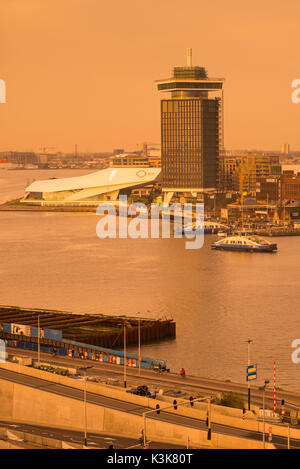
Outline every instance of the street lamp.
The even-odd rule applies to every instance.
[[[250,344],[254,341],[250,339],[249,338],[247,342],[248,344],[248,368],[250,365]],[[250,381],[248,381],[248,410],[252,410],[250,408],[251,404],[250,393]]]
[[[209,399],[209,405],[208,422],[208,428],[207,439],[210,440],[211,440],[211,396]]]
[[[126,327],[127,325],[130,329],[132,327],[130,323],[126,320],[125,319],[123,323],[124,327],[124,387],[125,389],[127,385],[126,380],[126,368],[127,364],[126,353]]]
[[[38,368],[40,365],[40,316],[38,313]]]
[[[266,387],[269,383],[269,380],[265,380],[264,382],[264,386],[259,387],[259,390],[262,390],[263,396],[263,448],[265,448],[265,391]]]
[[[85,381],[84,388],[84,446],[87,446],[87,393],[86,384],[87,378],[86,371],[91,368],[93,368],[93,365],[89,366],[85,366],[78,369],[84,371],[84,383]]]
[[[141,337],[140,320],[140,316],[138,319],[138,357],[139,377],[141,373]],[[139,312],[136,314],[140,315],[141,313]]]
[[[126,355],[126,324],[124,321],[124,379],[123,377],[124,383],[124,388],[126,388],[126,365],[127,367],[126,360],[127,362]]]

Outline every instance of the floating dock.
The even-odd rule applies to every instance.
[[[257,234],[266,237],[272,237],[291,236],[300,236],[300,229],[296,229],[284,228],[280,229],[274,228],[276,229],[264,230],[265,229],[257,230],[254,232]]]
[[[124,346],[124,326],[126,329],[126,342],[127,346],[134,345],[138,345],[139,337],[140,332],[141,344],[169,339],[175,339],[176,335],[176,323],[171,319],[155,319],[124,316],[112,316],[101,314],[75,314],[67,312],[51,310],[24,308],[16,306],[0,306],[0,337],[15,340],[19,339],[22,334],[22,340],[37,342],[37,327],[45,331],[43,339],[44,342],[64,339],[91,345],[119,349]]]

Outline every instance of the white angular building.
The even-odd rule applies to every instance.
[[[96,205],[101,201],[116,201],[120,194],[130,195],[131,191],[137,188],[146,187],[156,182],[161,172],[161,168],[110,168],[102,170],[89,174],[81,176],[68,178],[43,180],[34,182],[25,189],[26,194],[22,200],[23,203],[43,205]]]

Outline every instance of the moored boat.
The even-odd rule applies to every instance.
[[[220,237],[226,237],[228,236],[228,232],[221,230],[222,231],[218,231],[217,236]]]
[[[206,220],[204,223],[205,233],[210,233],[210,234],[214,233],[218,233],[219,231],[226,232],[228,233],[231,229],[227,226],[218,222],[210,221],[211,220]]]
[[[277,251],[277,243],[272,243],[258,236],[254,235],[255,236],[229,236],[224,239],[221,239],[210,245],[212,249],[227,250],[237,251],[256,252],[273,252]]]
[[[230,230],[227,226],[217,222],[207,221],[205,220],[204,222],[200,223],[192,222],[179,230],[183,233],[192,233],[203,232],[206,234],[218,233],[220,231],[224,232],[227,234]]]

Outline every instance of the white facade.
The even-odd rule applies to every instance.
[[[121,189],[144,185],[155,181],[161,172],[161,168],[109,168],[92,173],[77,177],[57,179],[52,179],[34,182],[25,189],[26,194],[23,200],[26,203],[40,202],[42,204],[49,202],[71,203],[72,202],[96,204],[102,200],[116,200]]]

